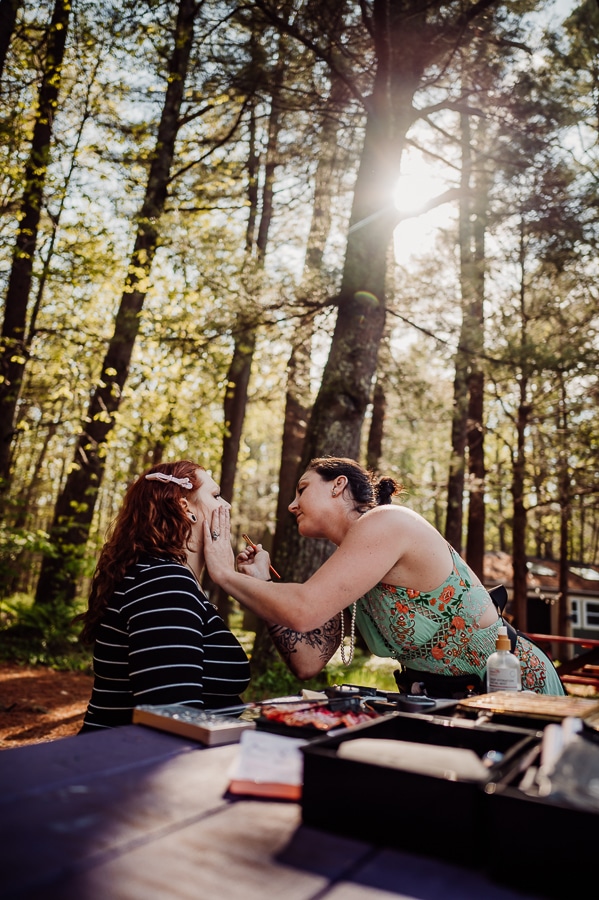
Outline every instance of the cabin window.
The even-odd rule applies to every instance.
[[[584,606],[585,616],[584,615],[585,620],[583,628],[594,629],[599,631],[599,601],[587,601]]]

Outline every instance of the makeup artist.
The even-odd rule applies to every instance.
[[[200,586],[206,540],[211,543],[220,536],[203,528],[217,510],[230,511],[230,505],[220,497],[219,487],[202,467],[188,460],[158,464],[140,475],[128,489],[109,536],[101,552],[92,581],[87,611],[77,618],[83,622],[81,640],[94,644],[93,664],[94,676],[92,694],[80,733],[130,724],[135,705],[181,703],[200,709],[223,708],[241,703],[240,694],[247,689],[251,677],[247,655]]]
[[[462,696],[471,685],[478,692],[484,692],[486,661],[494,650],[501,619],[489,593],[463,559],[422,516],[391,500],[402,488],[390,477],[375,478],[354,460],[328,456],[312,460],[297,485],[295,498],[289,507],[302,537],[327,539],[337,546],[333,555],[304,583],[272,583],[269,572],[269,555],[265,550],[249,547],[237,556],[237,569],[230,541],[230,513],[227,506],[218,506],[204,525],[205,560],[211,578],[244,606],[267,621],[273,641],[284,660],[298,678],[307,679],[321,671],[340,646],[343,663],[351,663],[357,628],[373,654],[398,660],[408,691],[413,681],[423,684],[430,696],[445,697]],[[522,669],[522,688],[541,694],[560,695],[565,693],[554,665],[538,647],[519,634],[515,650]],[[208,541],[211,532],[220,534],[218,540]]]

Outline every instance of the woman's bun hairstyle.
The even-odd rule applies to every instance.
[[[378,483],[375,483],[374,488],[377,505],[385,505],[391,503],[391,498],[402,490],[402,486],[397,483],[393,478],[386,476],[379,478]]]

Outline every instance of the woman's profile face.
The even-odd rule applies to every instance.
[[[206,471],[202,469],[198,469],[195,474],[200,483],[199,488],[194,492],[193,496],[189,501],[189,508],[196,513],[199,522],[201,523],[206,519],[210,522],[213,511],[220,507],[231,508],[230,504],[221,497],[220,492],[220,487]]]
[[[321,537],[323,527],[331,513],[332,483],[326,481],[314,470],[307,470],[298,481],[295,497],[288,509],[296,518],[299,533],[306,537]]]

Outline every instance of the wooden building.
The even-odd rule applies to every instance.
[[[529,556],[528,563],[528,617],[527,630],[532,633],[558,634],[559,570],[559,562]],[[599,639],[599,567],[571,563],[569,570],[569,633],[567,637]],[[506,586],[510,598],[506,612],[509,617],[513,578],[512,559],[508,553],[492,551],[485,554],[484,569],[484,582],[487,589],[502,583]]]

